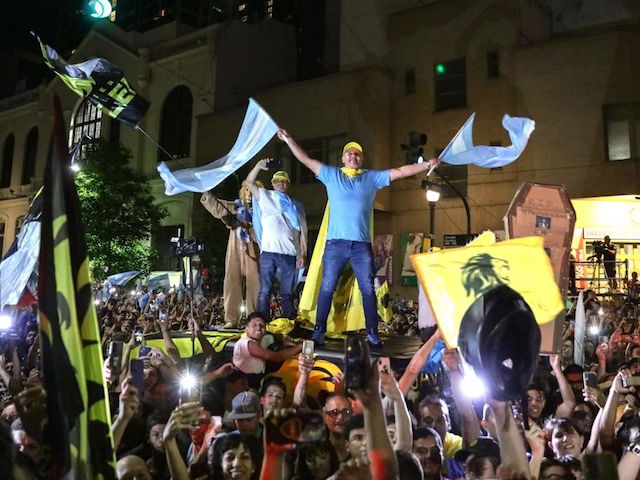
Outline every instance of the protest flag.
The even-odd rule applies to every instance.
[[[46,64],[51,68],[72,91],[85,98],[110,116],[132,127],[136,128],[149,107],[149,102],[136,93],[129,83],[120,69],[104,58],[96,58],[77,64],[69,64],[59,56],[58,52],[48,45],[44,44],[36,34],[32,32],[38,42]]]
[[[495,236],[492,232],[485,232],[465,247],[412,255],[410,258],[436,318],[441,335],[450,349],[457,346],[461,321],[465,313],[478,297],[499,286],[506,284],[522,296],[533,312],[537,324],[541,325],[553,321],[562,310],[564,305],[549,258],[543,247],[545,240],[541,237],[524,237],[496,243]]]
[[[475,146],[473,142],[473,126],[475,118],[475,113],[473,113],[438,157],[447,164],[456,165],[472,164],[484,168],[493,168],[502,167],[514,161],[522,154],[535,127],[535,121],[524,117],[511,117],[505,114],[502,120],[502,125],[507,131],[512,142],[512,146]]]
[[[40,188],[35,195],[26,213],[19,233],[0,263],[0,279],[2,279],[2,288],[0,288],[0,312],[7,305],[17,305],[27,286],[36,266],[38,257],[40,237],[40,219],[42,211],[42,188]]]
[[[50,478],[103,479],[115,479],[113,442],[107,392],[102,371],[102,356],[99,327],[91,296],[91,280],[79,202],[68,160],[66,137],[59,100],[54,97],[54,127],[52,155],[47,164],[44,178],[38,290],[44,389],[47,393],[44,441],[51,454]]]
[[[161,162],[156,168],[160,176],[165,181],[165,194],[170,196],[185,192],[204,193],[214,188],[257,155],[278,131],[278,126],[264,109],[254,99],[250,97],[248,107],[235,143],[227,154],[203,166],[191,168],[186,168],[171,172],[166,162]]]

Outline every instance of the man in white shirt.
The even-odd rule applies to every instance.
[[[286,193],[290,184],[289,175],[283,171],[277,171],[272,177],[273,191],[258,187],[254,182],[260,170],[268,170],[268,158],[259,161],[246,178],[253,196],[254,220],[254,227],[261,251],[259,263],[260,271],[260,287],[256,309],[268,316],[270,312],[270,300],[274,279],[279,279],[282,315],[291,319],[295,317],[293,303],[296,269],[304,267],[307,250],[307,227],[305,214],[301,203],[293,200]]]

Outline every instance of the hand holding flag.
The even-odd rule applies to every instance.
[[[204,193],[219,185],[225,179],[253,158],[269,141],[278,132],[278,127],[268,114],[252,97],[251,99],[236,141],[228,154],[204,166],[179,170],[174,172],[170,171],[165,162],[158,164],[157,169],[161,177],[165,182],[165,195],[174,195],[188,191]]]

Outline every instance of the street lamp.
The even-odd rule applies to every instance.
[[[436,203],[440,198],[442,190],[441,186],[427,180],[421,182],[421,187],[426,190],[426,198],[429,203],[430,210],[429,219],[429,233],[431,238],[435,239],[435,231],[434,227],[435,221],[435,209]]]

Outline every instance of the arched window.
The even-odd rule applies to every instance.
[[[24,158],[21,181],[21,185],[30,184],[32,179],[35,175],[36,162],[37,158],[38,140],[39,135],[37,127],[33,127],[28,133],[25,144],[25,151]]]
[[[15,144],[15,138],[13,134],[10,134],[5,140],[2,158],[2,165],[0,173],[0,188],[5,188],[10,187],[12,171],[14,150]]]
[[[83,155],[88,145],[97,141],[101,135],[101,127],[102,111],[89,102],[85,100],[78,105],[75,113],[72,118],[69,136],[69,149],[82,139],[84,134],[88,136],[86,143],[82,146],[80,154]]]
[[[160,134],[160,144],[170,153],[179,158],[189,157],[190,153],[191,127],[193,103],[192,95],[188,87],[184,86],[178,86],[171,91],[167,97],[163,106],[162,110]],[[166,160],[166,154],[159,151],[158,156],[158,161]]]

